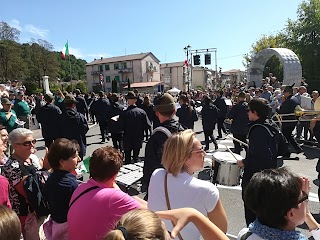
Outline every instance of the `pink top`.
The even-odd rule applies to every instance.
[[[0,175],[0,204],[3,205],[7,206],[7,207],[11,208],[11,204],[9,198],[9,183],[7,179],[4,176]]]
[[[70,201],[70,203],[80,194],[87,189],[94,186],[99,186],[100,188],[89,191],[76,200],[69,210],[68,215],[68,234],[69,240],[77,240],[81,239],[92,240],[99,240],[109,231],[114,228],[114,224],[119,220],[121,216],[131,210],[140,208],[140,203],[125,193],[120,190],[106,187],[105,185],[92,179],[90,179],[87,183],[81,184],[74,192]]]

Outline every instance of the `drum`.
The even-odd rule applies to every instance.
[[[243,159],[240,155],[236,154],[234,154],[237,159],[236,161],[235,159],[230,152],[215,152],[213,155],[213,159],[215,163],[213,168],[214,170],[215,177],[214,178],[215,182],[226,186],[236,186],[240,184],[240,168],[237,164],[237,160],[241,160]]]

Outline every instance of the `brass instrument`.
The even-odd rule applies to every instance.
[[[312,130],[314,126],[316,121],[319,120],[320,120],[320,98],[318,97],[314,105],[314,109],[316,110],[306,110],[304,109],[299,105],[296,106],[294,113],[282,114],[275,113],[272,117],[272,119],[276,118],[275,122],[279,123],[280,127],[281,126],[283,122],[298,122],[310,121],[311,123],[310,129],[311,128]],[[286,116],[295,116],[298,118],[296,119],[284,120],[281,118]],[[308,119],[301,118],[305,116],[314,116],[314,118]]]

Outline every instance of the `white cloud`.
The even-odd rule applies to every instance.
[[[46,37],[48,35],[49,31],[49,30],[42,29],[38,28],[31,24],[26,24],[28,25],[25,25],[24,29],[25,31],[37,36],[41,37],[42,38]]]
[[[112,55],[105,53],[99,53],[95,54],[87,54],[87,57],[96,58],[96,59],[99,58],[104,57],[102,58],[107,58],[112,57]]]
[[[73,55],[78,58],[82,58],[82,60],[85,56],[81,51],[80,49],[76,48],[69,47],[69,53]],[[60,52],[62,50],[61,48]]]
[[[9,24],[10,26],[19,30],[20,32],[22,30],[22,26],[20,26],[20,24],[19,20],[15,19],[14,19],[10,21]]]

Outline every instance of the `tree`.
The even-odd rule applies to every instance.
[[[300,4],[297,11],[297,20],[293,21],[288,19],[287,25],[284,31],[285,33],[285,39],[287,46],[295,52],[298,56],[302,64],[303,76],[306,78],[311,89],[315,89],[319,88],[320,74],[320,69],[318,65],[320,61],[320,0],[312,0],[308,1],[305,1]]]
[[[2,78],[2,81],[6,81],[16,79],[21,79],[26,76],[25,75],[26,69],[26,65],[23,60],[21,56],[20,44],[10,40],[3,40],[1,41],[0,42],[0,78]]]
[[[13,27],[9,27],[11,26],[7,23],[3,21],[1,21],[0,24],[0,40],[4,40],[19,41],[20,33],[21,32],[17,29]]]

